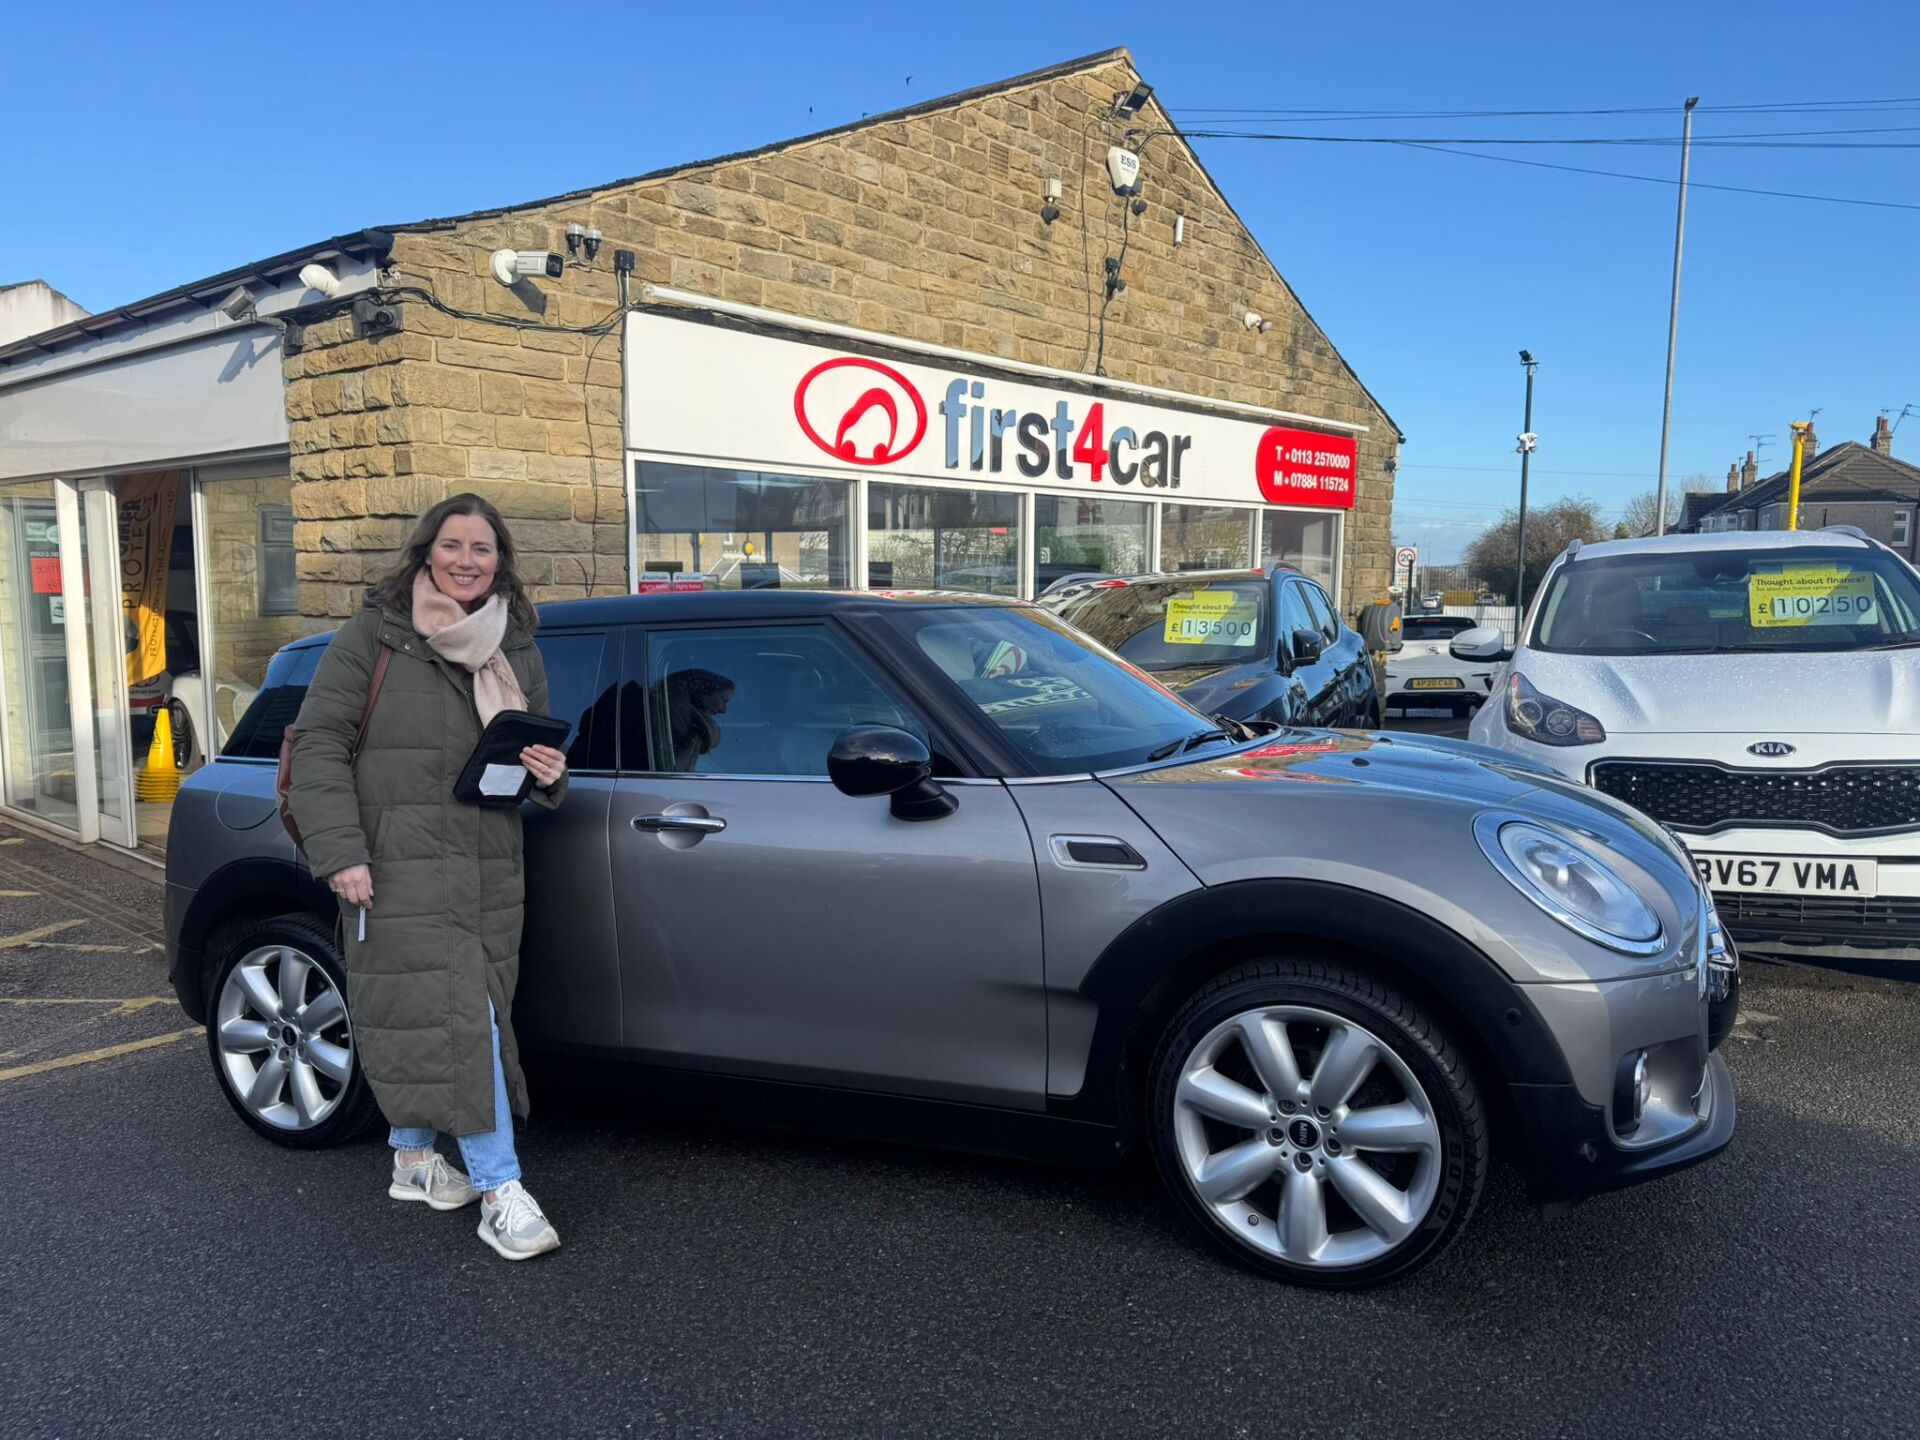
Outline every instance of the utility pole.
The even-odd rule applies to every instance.
[[[1537,438],[1531,430],[1531,412],[1533,400],[1534,379],[1537,362],[1528,350],[1522,349],[1518,353],[1526,375],[1523,431],[1518,437],[1518,450],[1521,456],[1520,495],[1518,517],[1518,550],[1515,592],[1515,636],[1517,641],[1520,623],[1524,615],[1525,545],[1529,461]]]
[[[1789,510],[1787,529],[1793,531],[1798,529],[1802,472],[1803,453],[1808,432],[1812,429],[1813,421],[1791,422],[1790,427],[1793,433],[1793,450],[1790,483]]]
[[[1693,113],[1700,97],[1691,97],[1685,103],[1675,249],[1670,306],[1670,322],[1658,471],[1656,535],[1664,535],[1666,530],[1667,488],[1667,470],[1682,261]]]

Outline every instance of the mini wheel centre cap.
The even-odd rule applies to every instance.
[[[1293,1145],[1302,1149],[1310,1149],[1320,1144],[1320,1134],[1319,1127],[1309,1120],[1303,1117],[1294,1119],[1287,1128],[1287,1136]]]

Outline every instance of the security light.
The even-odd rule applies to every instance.
[[[1143,81],[1138,83],[1129,91],[1116,92],[1114,104],[1114,115],[1119,116],[1131,116],[1139,113],[1153,93],[1152,87]]]

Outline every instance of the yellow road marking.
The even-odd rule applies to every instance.
[[[0,898],[36,898],[40,892],[25,890],[0,890]]]
[[[170,1044],[182,1038],[202,1033],[201,1027],[195,1026],[169,1033],[141,1040],[0,1070],[0,1082],[16,1079],[64,1068],[88,1064]]]
[[[14,935],[0,938],[0,949],[17,947],[34,944],[45,937],[63,932],[84,925],[86,921],[76,920],[58,922]]]
[[[23,997],[0,997],[0,1005],[30,1006],[35,1005],[74,1005],[115,1007],[111,1014],[131,1014],[158,1004],[171,1005],[177,1003],[172,996],[148,996],[122,999],[111,997],[59,998]]]

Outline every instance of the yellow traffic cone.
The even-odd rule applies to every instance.
[[[157,708],[154,733],[145,769],[137,776],[135,787],[137,798],[145,802],[168,802],[174,799],[182,780],[175,762],[173,737],[168,706],[162,705]]]

